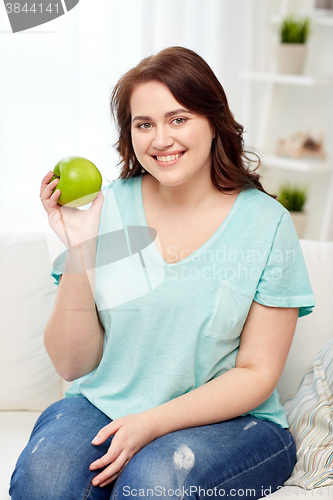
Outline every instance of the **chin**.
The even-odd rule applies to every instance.
[[[155,177],[162,185],[167,186],[174,187],[179,186],[187,182],[191,177],[187,177],[180,175],[173,175],[175,176],[169,175],[160,175],[156,177]]]

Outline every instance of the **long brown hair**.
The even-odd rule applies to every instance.
[[[133,90],[138,84],[156,80],[166,85],[179,103],[194,113],[203,115],[209,119],[215,131],[215,137],[212,143],[212,156],[211,179],[214,186],[224,193],[248,186],[252,186],[266,193],[260,181],[260,175],[255,172],[260,166],[260,158],[255,152],[244,151],[243,126],[236,122],[229,108],[226,96],[222,86],[210,67],[196,52],[183,47],[175,46],[162,50],[157,54],[144,59],[135,67],[122,76],[114,88],[110,100],[111,111],[118,128],[119,138],[115,145],[121,159],[118,165],[121,165],[120,178],[127,179],[141,174],[142,168],[135,155],[132,144],[131,135],[131,118],[130,101]],[[248,165],[257,163],[255,168],[249,169]],[[254,154],[255,160],[250,158],[248,154]]]

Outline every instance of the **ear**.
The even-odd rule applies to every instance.
[[[214,126],[212,126],[213,138],[214,140],[216,135],[216,130]]]

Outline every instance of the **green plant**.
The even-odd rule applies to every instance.
[[[287,210],[295,212],[301,212],[306,201],[307,195],[307,188],[303,187],[304,188],[298,188],[300,187],[290,185],[289,183],[284,183],[286,184],[280,186],[278,194],[277,199]]]
[[[305,43],[309,34],[310,28],[310,22],[308,18],[298,20],[291,15],[283,20],[280,29],[280,35],[281,43]]]

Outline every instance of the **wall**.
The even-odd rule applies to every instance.
[[[78,155],[86,157],[95,163],[102,172],[104,183],[119,176],[116,166],[118,158],[113,146],[117,136],[109,113],[109,96],[112,88],[120,76],[146,56],[170,45],[183,45],[196,51],[207,60],[223,84],[236,118],[242,121],[245,107],[242,83],[238,77],[239,70],[245,62],[247,42],[247,0],[183,0],[121,0],[95,0],[93,4],[87,0],[81,0],[77,7],[65,15],[49,23],[21,33],[12,34],[3,4],[0,4],[0,65],[2,69],[0,79],[0,155],[1,175],[0,220],[1,226],[18,228],[45,227],[46,219],[39,197],[41,179],[65,155]]]
[[[271,115],[271,119],[267,133],[268,139],[262,152],[270,152],[274,150],[279,139],[287,137],[301,130],[314,132],[318,134],[323,133],[325,150],[333,163],[333,145],[331,140],[333,132],[333,96],[332,87],[319,87],[315,88],[294,86],[275,85],[274,104]],[[257,71],[269,71],[273,66],[275,48],[278,40],[278,23],[273,21],[277,15],[282,14],[310,15],[314,2],[306,0],[275,0],[269,3],[262,0],[252,0],[252,16],[257,24],[253,31],[253,53],[250,69]],[[288,181],[294,184],[309,187],[309,196],[305,208],[309,215],[305,232],[303,237],[307,239],[319,239],[321,223],[324,213],[330,178],[328,173],[317,172],[313,173],[290,171],[283,169],[267,167],[263,167],[261,171],[265,188],[270,192],[277,193],[280,184]],[[332,61],[333,45],[333,27],[332,23],[326,26],[313,23],[308,43],[304,70],[305,74],[329,75],[333,76],[333,65]],[[245,123],[248,133],[248,142],[252,145],[257,145],[266,88],[266,83],[247,83],[243,85],[248,88],[249,97],[247,102],[248,108]],[[333,240],[333,226],[328,239]]]

